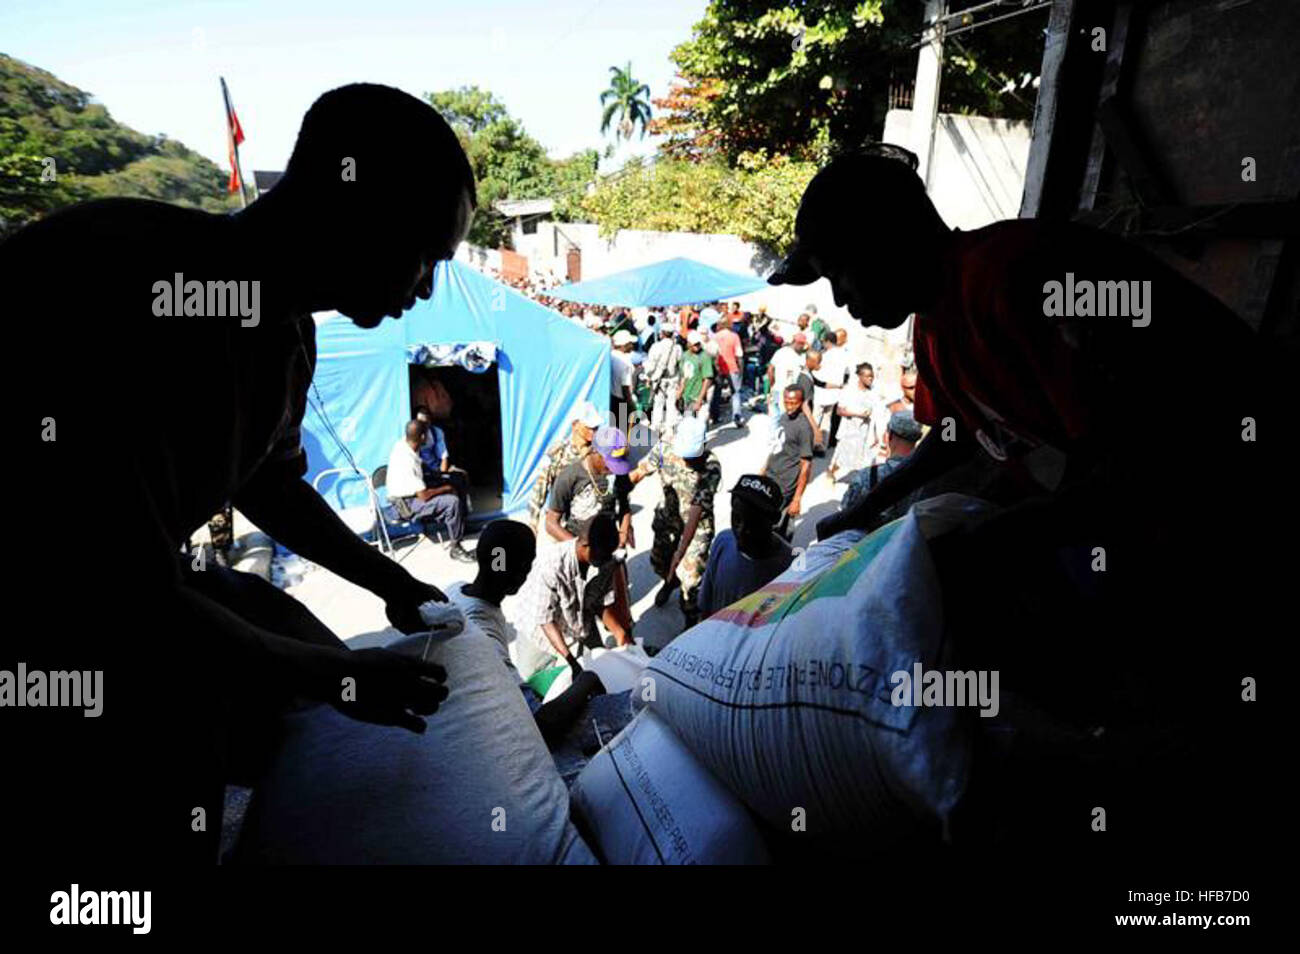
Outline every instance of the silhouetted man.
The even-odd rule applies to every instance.
[[[894,148],[894,155],[852,154],[831,162],[810,181],[797,214],[795,248],[769,280],[776,284],[830,280],[835,300],[865,325],[896,328],[914,312],[915,418],[932,429],[913,454],[854,507],[819,522],[819,536],[878,524],[881,513],[927,483],[984,454],[998,483],[987,495],[1010,507],[977,529],[944,544],[949,599],[967,598],[948,617],[967,634],[967,664],[1004,669],[1003,684],[1072,717],[1113,725],[1139,711],[1172,722],[1199,723],[1180,737],[1204,745],[1224,731],[1239,739],[1259,733],[1236,725],[1255,709],[1242,703],[1242,679],[1260,667],[1251,636],[1269,624],[1240,594],[1273,602],[1282,588],[1275,567],[1238,556],[1266,552],[1266,502],[1283,498],[1268,457],[1287,442],[1282,403],[1266,391],[1276,378],[1248,327],[1218,301],[1147,251],[1109,234],[1074,224],[1018,219],[967,232],[948,229],[925,192],[911,155]],[[1170,828],[1170,795],[1204,783],[1206,751],[1175,766],[1189,775],[1176,779],[1168,763],[1143,758],[1140,767],[1165,793],[1124,806],[1133,830],[1149,824],[1180,845],[1187,836]],[[1237,448],[1227,487],[1208,493],[1185,473],[1208,436]],[[1214,401],[1201,401],[1187,371],[1210,365],[1222,373]],[[1008,611],[1009,605],[1035,606],[1036,617]],[[1136,798],[1146,793],[1137,776],[1127,775]],[[1197,819],[1186,819],[1202,838],[1208,831]],[[1107,743],[1123,746],[1112,729]]]
[[[446,694],[443,671],[380,650],[350,651],[300,604],[256,577],[180,561],[179,549],[195,528],[228,501],[284,546],[382,598],[391,622],[409,632],[421,628],[417,606],[442,594],[360,540],[302,478],[308,468],[301,428],[315,366],[314,311],[336,309],[365,330],[431,296],[434,265],[451,257],[467,232],[476,201],[473,174],[452,130],[430,106],[393,88],[357,84],[326,93],[308,111],[283,177],[272,191],[238,214],[216,215],[146,200],[114,199],[75,206],[31,225],[0,246],[1,285],[26,324],[14,330],[33,379],[15,399],[24,420],[49,422],[35,455],[45,476],[42,498],[60,502],[85,493],[85,460],[96,460],[95,493],[123,513],[123,545],[104,559],[68,560],[87,526],[78,508],[55,507],[34,515],[23,582],[25,595],[52,615],[20,645],[7,638],[3,655],[50,669],[104,669],[105,703],[103,717],[72,725],[28,716],[18,733],[25,770],[23,828],[38,835],[44,853],[105,861],[214,860],[224,781],[257,771],[248,740],[267,739],[273,715],[294,697],[328,701],[359,719],[418,731]],[[85,415],[80,390],[66,386],[68,354],[55,344],[64,338],[106,374],[113,416]]]
[[[547,703],[519,675],[517,668],[510,663],[509,644],[517,641],[516,632],[500,606],[506,598],[519,592],[529,577],[536,555],[536,536],[527,524],[506,520],[497,520],[487,525],[481,533],[477,550],[478,571],[473,582],[453,584],[447,591],[448,598],[482,634],[492,639],[513,675],[520,680],[520,689],[549,748],[554,748],[574,724],[591,698],[606,691],[595,672],[581,669],[575,659],[572,663],[573,682],[565,691]]]
[[[1187,451],[1189,433],[1204,433],[1205,416],[1186,414],[1184,368],[1206,364],[1247,368],[1228,359],[1254,351],[1248,328],[1217,301],[1146,252],[1108,234],[1078,226],[1022,219],[997,223],[969,233],[947,228],[913,170],[914,158],[853,153],[833,161],[808,184],[796,221],[796,246],[769,280],[774,284],[806,284],[826,276],[837,301],[866,326],[896,328],[915,312],[915,419],[933,427],[952,417],[956,439],[929,441],[866,499],[864,508],[823,522],[822,535],[847,527],[869,525],[875,511],[982,449],[1013,473],[1026,495],[1056,492],[1088,477],[1115,451],[1123,450],[1126,470],[1156,465],[1167,452]],[[1076,313],[1059,307],[1059,291],[1075,281],[1122,283],[1126,315],[1099,315],[1100,297],[1120,301],[1119,289],[1107,287]],[[1221,413],[1221,438],[1239,435],[1242,417],[1262,410],[1248,381],[1205,413]],[[1135,407],[1163,423],[1142,446],[1115,440]],[[877,227],[855,231],[851,223],[858,212]],[[1131,289],[1137,278],[1150,285]]]

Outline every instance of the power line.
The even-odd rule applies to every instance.
[[[941,20],[948,20],[966,16],[993,7],[1004,7],[1010,3],[1017,2],[1017,0],[988,0],[990,1],[978,5],[955,11],[951,11],[938,19]],[[1021,0],[1022,7],[1028,0]]]
[[[942,35],[944,39],[987,26],[997,22],[1003,21],[1042,9],[1051,5],[1051,0],[1042,0],[1034,5],[999,16],[990,18],[977,23],[943,31]],[[932,40],[924,39],[909,47],[909,49],[916,49],[928,44]]]

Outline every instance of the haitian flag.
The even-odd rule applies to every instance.
[[[228,192],[233,193],[242,191],[243,185],[242,178],[239,168],[237,149],[244,140],[244,135],[230,98],[226,82],[222,76],[221,84],[226,114],[229,157],[231,171],[228,186]]]

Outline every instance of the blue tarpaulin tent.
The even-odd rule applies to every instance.
[[[664,261],[612,274],[598,279],[562,286],[546,293],[552,297],[585,304],[646,307],[682,305],[715,301],[760,290],[768,286],[765,279],[718,269],[686,258],[673,258]]]
[[[567,431],[573,406],[587,399],[603,409],[609,404],[609,341],[454,260],[437,265],[432,299],[419,302],[399,320],[386,319],[378,328],[363,331],[341,315],[317,320],[317,366],[303,427],[309,482],[325,470],[352,467],[342,443],[365,475],[386,462],[411,413],[408,361],[419,346],[490,342],[496,347],[502,437],[503,513],[513,512],[526,505],[530,481],[549,444]],[[365,488],[360,482],[340,483],[334,494],[323,480],[321,490],[333,507],[365,505]]]

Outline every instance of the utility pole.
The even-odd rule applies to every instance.
[[[917,173],[928,188],[930,183],[930,168],[932,160],[942,66],[943,38],[948,0],[926,0],[922,44],[919,49],[917,70],[913,96],[911,136],[913,150],[919,161]]]

